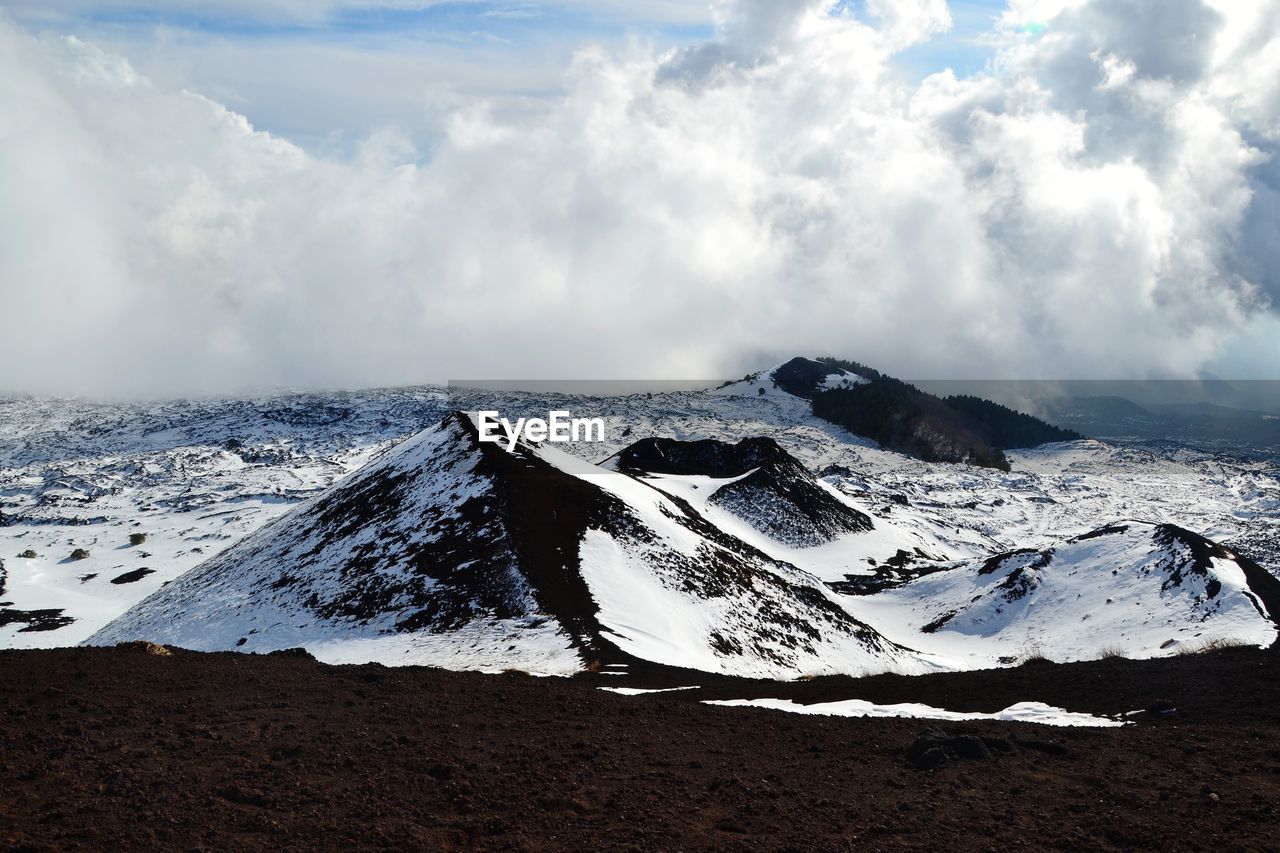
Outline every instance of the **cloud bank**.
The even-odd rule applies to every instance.
[[[1192,374],[1271,308],[1280,283],[1280,10],[1267,0],[1015,0],[990,34],[995,57],[988,72],[962,79],[945,72],[911,84],[894,73],[893,57],[951,24],[944,0],[867,0],[864,18],[828,1],[729,0],[716,7],[716,39],[683,49],[582,47],[565,73],[563,95],[516,119],[475,100],[450,105],[441,138],[421,147],[391,128],[370,135],[353,159],[327,159],[253,128],[245,118],[194,92],[164,90],[137,73],[126,59],[73,38],[38,38],[0,18],[0,389],[154,395],[270,386],[355,387],[471,377],[682,377],[736,374],[781,355],[830,351],[918,377],[1110,378]]]

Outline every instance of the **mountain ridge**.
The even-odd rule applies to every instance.
[[[1138,655],[1159,654],[1167,640],[1205,634],[1269,644],[1276,638],[1270,602],[1280,602],[1280,580],[1254,594],[1249,574],[1235,553],[1173,525],[1111,525],[1042,550],[1028,549],[948,565],[923,554],[921,566],[855,596],[806,566],[813,554],[862,554],[864,537],[884,537],[886,528],[809,472],[770,438],[727,442],[642,438],[601,467],[524,440],[511,451],[480,441],[471,417],[456,411],[249,538],[153,594],[89,639],[89,645],[142,639],[208,650],[264,651],[302,645],[335,662],[398,651],[401,661],[497,669],[512,665],[564,674],[591,666],[626,667],[641,661],[730,674],[787,678],[812,673],[918,672],[997,665],[1026,643],[1041,642],[1049,655],[1082,660],[1090,654],[1068,629],[1071,596],[1096,598],[1109,589],[1142,609],[1106,617],[1102,637]],[[852,578],[880,571],[847,562]],[[1107,614],[1096,600],[1085,613]],[[746,526],[725,526],[727,516]]]
[[[784,392],[809,401],[816,416],[885,447],[930,462],[965,463],[1010,471],[1006,450],[1081,439],[1082,435],[985,399],[969,396],[938,397],[860,363],[827,356],[815,359],[796,357],[774,368],[752,374],[718,389],[719,394],[754,386],[757,394],[764,394],[766,380]]]
[[[691,655],[705,666],[758,675],[820,666],[827,648],[871,666],[883,657],[917,669],[925,667],[836,604],[821,582],[712,526],[685,502],[663,494],[624,474],[607,471],[522,441],[513,452],[479,441],[473,421],[455,412],[330,490],[149,597],[89,639],[90,645],[136,639],[165,640],[205,649],[271,650],[355,633],[365,639],[414,638],[425,632],[439,640],[460,629],[500,622],[505,636],[519,639],[521,619],[540,643],[559,637],[558,667],[572,669],[601,664],[625,665],[632,655],[666,664]],[[233,619],[224,612],[229,603],[239,607]]]

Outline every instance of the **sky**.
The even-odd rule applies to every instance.
[[[735,376],[797,354],[839,354],[911,378],[1280,378],[1280,5],[1268,0],[716,0],[152,0],[0,0],[0,317],[0,390],[81,395],[206,394],[279,387],[372,387],[465,378],[677,378]]]

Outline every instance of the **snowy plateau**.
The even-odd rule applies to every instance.
[[[0,399],[0,648],[34,648],[146,640],[194,649],[257,652],[303,647],[322,661],[568,674],[589,668],[609,672],[656,664],[730,675],[784,679],[823,674],[919,673],[999,667],[1039,656],[1058,661],[1173,655],[1221,644],[1272,645],[1280,615],[1280,459],[1253,450],[1085,440],[1007,451],[1010,470],[923,461],[887,450],[814,416],[810,402],[781,388],[766,371],[717,390],[595,398],[541,393],[493,394],[438,387],[131,404],[21,398]],[[481,442],[474,413],[488,409],[514,417],[566,411],[605,419],[604,442]],[[850,388],[867,381],[854,372],[831,370],[821,388]]]

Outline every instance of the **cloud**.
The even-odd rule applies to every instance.
[[[962,79],[945,72],[911,85],[894,72],[894,55],[950,24],[945,3],[870,4],[865,18],[827,2],[732,0],[719,5],[716,39],[676,51],[636,42],[620,47],[583,46],[564,75],[563,96],[516,116],[478,97],[450,103],[430,148],[390,127],[371,134],[351,158],[320,157],[263,131],[208,97],[155,84],[121,57],[74,39],[38,38],[0,21],[0,232],[0,388],[95,393],[209,392],[275,385],[352,387],[465,377],[680,377],[734,374],[786,354],[830,351],[915,377],[1107,377],[1193,374],[1244,329],[1258,329],[1280,287],[1271,239],[1278,223],[1276,76],[1257,72],[1275,63],[1280,25],[1269,5],[1131,0],[1014,4],[990,36],[996,58],[989,72]]]
[[[471,7],[478,15],[494,17],[525,17],[566,12],[591,15],[606,20],[679,25],[705,23],[709,20],[707,0],[116,0],[106,7],[98,0],[5,0],[9,11],[22,20],[50,22],[106,16],[111,18],[153,20],[198,20],[203,22],[318,27],[339,23],[345,18],[393,13],[411,13],[435,10],[464,11]]]

